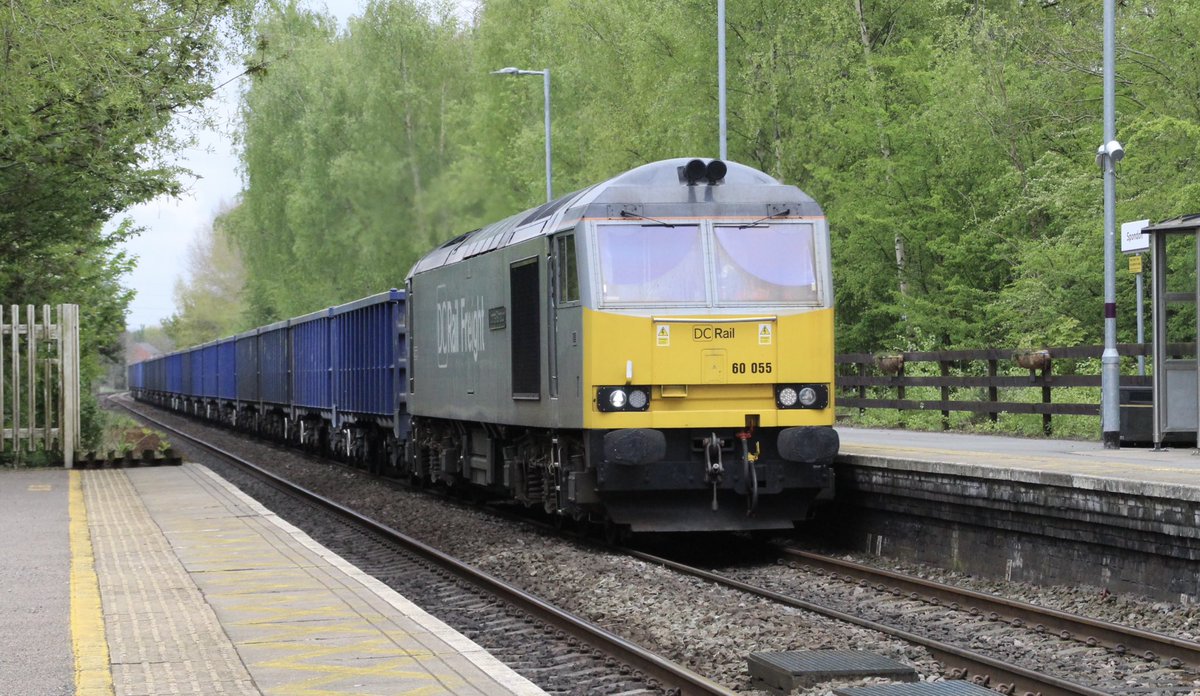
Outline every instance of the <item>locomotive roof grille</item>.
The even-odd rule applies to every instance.
[[[570,200],[580,193],[580,191],[575,191],[543,204],[535,209],[528,215],[522,219],[517,225],[519,227],[523,226],[539,219],[548,217],[558,210]]]

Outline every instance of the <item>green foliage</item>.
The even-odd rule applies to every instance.
[[[231,335],[254,326],[248,313],[244,293],[246,283],[244,266],[240,253],[229,237],[228,226],[229,211],[218,216],[211,226],[195,239],[188,252],[188,278],[178,280],[175,289],[176,306],[181,310],[163,323],[163,330],[175,346],[188,347]]]
[[[799,186],[824,205],[833,231],[839,351],[922,345],[925,349],[1099,343],[1103,283],[1102,182],[1092,157],[1101,138],[1101,13],[1099,3],[1070,0],[1048,3],[887,0],[829,3],[764,0],[728,5],[729,156]],[[245,96],[243,155],[248,185],[242,204],[228,216],[228,228],[247,258],[249,318],[258,323],[293,315],[400,284],[412,262],[433,244],[540,202],[544,188],[541,78],[490,75],[497,68],[551,69],[555,193],[561,195],[652,159],[716,154],[717,135],[714,6],[702,0],[485,0],[474,25],[464,26],[446,8],[405,0],[375,0],[340,34],[326,17],[285,5],[261,22],[259,47],[247,60],[265,64]],[[1200,86],[1195,47],[1178,39],[1200,31],[1200,0],[1159,6],[1128,3],[1119,8],[1118,134],[1131,154],[1120,164],[1118,220],[1160,219],[1200,210],[1200,192],[1193,166],[1200,155]],[[1133,282],[1122,272],[1118,286],[1122,318],[1133,316]],[[1194,282],[1187,250],[1172,248],[1178,283]],[[1194,316],[1172,319],[1172,336],[1194,333]],[[1122,321],[1120,339],[1133,340],[1133,321]]]
[[[167,158],[181,143],[166,133],[173,112],[201,103],[212,91],[212,75],[223,35],[236,34],[235,26],[247,26],[254,0],[189,0],[185,2],[132,3],[115,0],[83,2],[10,2],[0,14],[3,59],[0,63],[0,300],[10,303],[50,304],[77,303],[81,308],[81,375],[85,387],[101,375],[101,357],[121,358],[119,336],[132,294],[119,283],[134,261],[117,250],[120,243],[141,231],[126,223],[106,235],[103,224],[120,211],[161,194],[179,192],[178,171]],[[84,442],[98,438],[97,407],[84,390]]]
[[[100,433],[93,446],[98,455],[105,458],[111,451],[116,457],[131,452],[137,455],[148,449],[160,454],[172,446],[163,432],[143,426],[130,417],[110,411],[102,411],[97,420],[100,428]]]

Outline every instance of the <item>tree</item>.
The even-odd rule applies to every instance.
[[[164,330],[177,346],[188,347],[224,337],[252,327],[248,320],[244,290],[246,283],[245,269],[240,253],[229,237],[227,221],[231,212],[227,209],[219,214],[208,228],[201,229],[190,245],[187,254],[188,278],[177,280],[174,293],[178,312],[164,322]]]
[[[120,0],[48,3],[19,0],[8,3],[0,14],[0,286],[0,299],[24,303],[80,303],[82,372],[85,385],[100,373],[99,356],[119,356],[119,336],[131,294],[119,281],[133,262],[117,250],[119,243],[140,231],[125,223],[107,235],[102,228],[111,217],[130,206],[179,189],[177,168],[166,161],[180,143],[165,132],[172,114],[200,103],[212,92],[212,76],[222,37],[236,37],[235,27],[246,25],[255,0],[181,0],[153,3],[131,3]],[[85,423],[85,432],[95,434],[94,422]]]
[[[973,0],[762,0],[729,4],[729,158],[753,165],[810,193],[826,211],[833,234],[838,343],[842,351],[1100,342],[1102,294],[1101,181],[1092,158],[1100,138],[1101,11],[1096,2],[980,2]],[[490,76],[504,66],[552,70],[554,191],[564,194],[655,159],[716,154],[715,5],[709,0],[487,0],[472,27],[411,0],[376,0],[340,35],[329,20],[286,7],[263,23],[271,68],[257,77],[244,102],[247,194],[229,226],[251,265],[250,302],[260,320],[283,318],[397,285],[414,259],[437,243],[542,202],[542,95],[535,80]],[[1191,37],[1200,31],[1200,0],[1124,4],[1119,7],[1118,132],[1130,153],[1120,167],[1118,218],[1162,218],[1200,210],[1200,188],[1193,173],[1200,133],[1200,84]],[[1131,282],[1119,285],[1118,303],[1131,307]]]

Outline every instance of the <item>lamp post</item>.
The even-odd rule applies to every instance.
[[[726,48],[725,31],[725,0],[718,0],[718,75],[719,119],[719,156],[721,160],[727,160],[727,139],[726,130],[727,126],[726,107],[726,59],[725,52]]]
[[[1101,364],[1102,441],[1105,449],[1118,449],[1120,445],[1119,388],[1119,357],[1116,347],[1115,256],[1115,203],[1116,193],[1114,164],[1124,157],[1124,149],[1115,137],[1115,0],[1104,0],[1103,15],[1103,129],[1104,143],[1098,148],[1096,161],[1102,170],[1104,181],[1104,345]],[[1156,373],[1160,366],[1155,365]]]
[[[553,199],[552,186],[551,124],[550,117],[550,72],[548,68],[541,70],[526,70],[513,67],[507,67],[492,72],[493,75],[541,75],[544,79],[544,107],[545,141],[546,197],[548,202]]]

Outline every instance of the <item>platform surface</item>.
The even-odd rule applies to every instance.
[[[69,572],[71,559],[68,542],[69,513],[67,493],[69,473],[60,469],[13,470],[0,468],[0,640],[0,694],[24,694],[70,695],[75,691],[73,658],[71,644]]]
[[[465,695],[540,694],[544,692],[466,638],[283,521],[204,467],[185,463],[182,467],[76,471],[0,471],[0,526],[5,556],[0,565],[1,650],[0,693],[149,695],[156,694],[460,694]]]
[[[1012,476],[1028,481],[1060,485],[1125,487],[1142,493],[1200,500],[1200,457],[1192,447],[1168,448],[1160,451],[1144,448],[1105,449],[1100,441],[1026,438],[955,433],[859,428],[838,426],[841,443],[839,460],[851,463],[873,462],[935,471],[940,466],[952,467],[959,473],[989,477]]]

